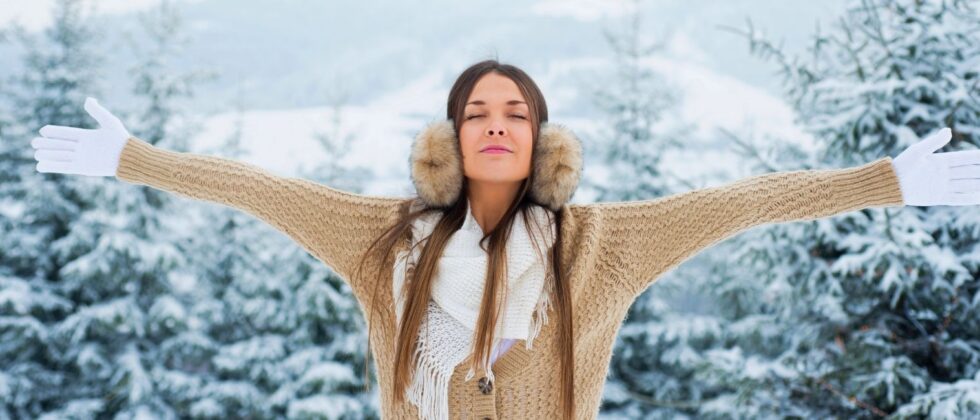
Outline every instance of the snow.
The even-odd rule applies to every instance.
[[[352,370],[350,365],[333,362],[321,362],[312,366],[308,366],[306,371],[302,376],[298,382],[304,386],[319,385],[315,388],[322,388],[326,390],[332,390],[338,385],[352,383],[356,381],[356,375]]]
[[[359,409],[361,403],[355,399],[341,395],[316,395],[296,400],[290,402],[288,410],[288,418],[325,418],[332,419],[341,418]]]

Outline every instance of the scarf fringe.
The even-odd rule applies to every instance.
[[[417,363],[411,384],[406,390],[406,398],[417,407],[421,418],[426,419],[449,419],[447,391],[452,370],[445,372],[445,367],[427,357],[428,341],[426,335],[419,335],[418,344],[414,353]]]

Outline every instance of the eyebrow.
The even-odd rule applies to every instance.
[[[511,106],[515,105],[522,104],[528,105],[526,103],[526,102],[520,100],[512,99],[514,100],[510,100],[505,104]],[[482,100],[477,100],[469,102],[465,105],[486,105],[486,103]]]

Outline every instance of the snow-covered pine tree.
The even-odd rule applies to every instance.
[[[72,374],[72,381],[60,385],[65,401],[59,410],[47,413],[48,417],[59,418],[84,407],[93,414],[110,414],[134,417],[175,417],[174,408],[168,405],[156,388],[150,372],[158,360],[157,353],[161,342],[184,327],[175,317],[180,311],[178,302],[172,295],[167,272],[184,261],[173,243],[167,238],[171,229],[162,225],[158,217],[169,203],[154,192],[135,194],[122,184],[98,179],[102,184],[80,196],[93,199],[93,205],[77,215],[68,233],[52,244],[67,261],[60,271],[64,284],[63,291],[72,297],[76,309],[56,326],[58,350],[65,361],[64,370]],[[157,101],[174,92],[169,85],[164,89],[136,89],[136,94],[150,96]],[[80,110],[81,97],[97,94],[84,86],[79,88],[79,98],[63,105],[64,109]],[[143,27],[154,29],[162,26],[143,17]],[[50,120],[46,123],[75,126],[84,124]],[[152,125],[130,124],[140,130]],[[86,125],[92,125],[91,117],[85,114]],[[165,125],[166,118],[153,121]],[[67,180],[76,178],[58,175]],[[67,73],[75,69],[60,69]]]
[[[185,276],[195,284],[199,293],[189,300],[191,318],[200,331],[168,349],[179,358],[183,357],[179,350],[187,348],[185,372],[168,372],[172,377],[172,396],[186,406],[185,416],[203,417],[378,418],[378,411],[371,395],[365,393],[358,373],[365,365],[363,326],[355,300],[343,280],[289,238],[250,215],[222,206],[193,206],[190,219],[194,234],[186,239],[184,247],[191,260]],[[301,177],[334,186],[342,179],[346,190],[360,191],[358,172],[345,172],[339,164],[348,148],[327,134],[318,136],[327,153],[327,160],[309,173],[299,173]],[[244,158],[242,104],[238,104],[235,127],[227,140],[210,154],[232,159]]]
[[[370,355],[365,353],[367,342],[366,323],[351,289],[345,281],[320,261],[298,247],[291,247],[292,252],[299,258],[302,283],[297,291],[296,307],[301,308],[301,326],[296,336],[297,345],[309,346],[306,351],[321,355],[319,359],[310,359],[306,367],[310,371],[302,377],[297,377],[290,386],[297,391],[288,414],[315,417],[330,413],[331,419],[350,415],[354,418],[380,418],[380,405],[376,383],[372,386],[373,391],[367,392],[362,372],[367,372]],[[343,111],[347,103],[347,95],[336,85],[335,90],[327,93],[328,109],[324,116],[325,127],[313,135],[327,158],[310,168],[301,170],[301,176],[335,188],[359,193],[363,191],[365,181],[374,175],[367,167],[341,165],[348,157],[356,137],[347,126]]]
[[[703,282],[703,289],[715,295],[718,338],[697,365],[697,378],[714,392],[691,413],[709,417],[825,417],[970,418],[980,415],[980,340],[977,229],[977,212],[968,207],[909,207],[901,209],[868,209],[812,221],[780,224],[743,233],[731,241],[731,257]],[[818,33],[805,58],[790,57],[749,30],[752,50],[778,62],[801,125],[815,136],[821,146],[819,155],[779,161],[777,169],[757,161],[756,171],[846,167],[901,153],[904,148],[945,125],[954,128],[954,141],[940,152],[976,148],[980,141],[980,98],[976,95],[980,72],[980,18],[975,1],[855,0],[829,33]]]
[[[126,187],[102,178],[36,173],[28,142],[44,124],[91,127],[96,123],[80,106],[86,96],[98,96],[97,76],[101,59],[93,50],[102,40],[91,17],[82,13],[83,1],[65,0],[57,2],[54,22],[40,39],[24,34],[25,51],[23,75],[18,79],[14,101],[19,137],[27,139],[16,146],[21,151],[17,161],[21,173],[14,196],[22,205],[17,219],[16,236],[4,237],[4,249],[17,251],[3,254],[3,268],[24,273],[3,288],[5,292],[14,293],[18,303],[3,310],[21,316],[17,325],[25,334],[5,334],[5,343],[21,349],[19,357],[3,357],[5,375],[5,411],[18,418],[63,418],[75,416],[119,415],[157,418],[176,417],[155,388],[148,369],[156,363],[160,340],[182,328],[172,316],[179,307],[170,293],[167,272],[183,261],[156,216],[167,204],[156,196],[123,191]],[[5,196],[16,188],[5,188]]]
[[[660,162],[664,147],[670,140],[663,131],[663,114],[677,103],[677,94],[665,84],[662,77],[649,68],[649,60],[663,49],[663,45],[646,38],[638,0],[632,0],[630,10],[622,20],[622,25],[615,25],[616,30],[605,28],[603,34],[613,53],[609,74],[596,74],[587,89],[597,110],[607,116],[608,120],[595,132],[596,141],[583,142],[587,155],[597,156],[604,168],[604,178],[598,181],[585,177],[582,181],[583,187],[594,189],[597,194],[596,201],[630,200],[648,198],[664,194],[667,188],[661,173]]]
[[[113,316],[112,310],[87,310],[86,305],[97,300],[110,281],[90,286],[72,272],[86,263],[65,241],[80,225],[77,221],[100,206],[102,179],[36,173],[29,141],[42,125],[51,124],[92,127],[93,122],[80,106],[86,95],[96,94],[99,57],[94,50],[96,32],[81,9],[82,3],[76,0],[59,0],[54,9],[53,22],[40,36],[24,31],[16,31],[16,40],[23,48],[22,63],[4,98],[14,120],[5,132],[3,147],[3,200],[8,203],[1,215],[5,232],[0,257],[3,297],[0,304],[3,338],[0,350],[3,414],[17,418],[61,417],[69,411],[85,417],[104,408],[101,398],[107,393],[100,386],[83,380],[85,373],[103,371],[108,363],[99,348],[80,343],[67,352],[65,343],[91,335],[112,335],[112,331],[126,328],[126,320]],[[79,323],[73,332],[65,329],[80,314],[91,314],[90,322]],[[97,243],[97,232],[89,231],[87,241]]]
[[[13,123],[12,114],[9,108],[10,103],[0,102],[0,148],[3,148],[4,139],[7,138],[6,131]],[[6,83],[6,80],[0,80],[0,97],[9,97],[11,94]],[[0,27],[0,45],[7,43],[9,38],[8,29]],[[0,153],[2,153],[2,149],[0,149]]]
[[[182,210],[165,219],[178,233],[176,242],[188,261],[170,273],[178,300],[173,316],[183,328],[160,345],[160,358],[163,363],[155,368],[153,377],[163,397],[179,410],[179,416],[198,418],[269,417],[273,415],[268,405],[270,390],[268,356],[283,353],[282,338],[264,334],[255,324],[265,325],[286,308],[266,297],[270,290],[279,291],[282,285],[281,276],[286,276],[290,266],[284,265],[278,275],[271,270],[273,250],[284,244],[273,243],[259,221],[234,209],[174,196]],[[232,159],[242,158],[245,152],[241,144],[240,122],[214,155]],[[185,144],[185,139],[165,140],[167,144]],[[250,370],[249,363],[255,363],[255,371]]]
[[[634,2],[616,31],[606,29],[605,35],[614,55],[612,76],[596,77],[598,84],[589,87],[597,109],[608,118],[595,138],[584,143],[590,156],[599,156],[606,173],[596,181],[585,177],[583,184],[598,191],[597,201],[621,201],[651,199],[675,192],[679,188],[667,180],[661,162],[666,151],[678,147],[680,135],[687,127],[672,115],[681,99],[678,92],[667,84],[651,67],[664,45],[647,38],[638,2]],[[633,418],[659,416],[674,418],[689,410],[691,401],[699,401],[703,390],[690,379],[694,371],[689,362],[697,356],[695,340],[713,334],[717,327],[704,318],[678,312],[677,300],[683,300],[685,305],[697,304],[691,297],[689,282],[683,280],[695,266],[689,265],[664,276],[657,285],[639,296],[630,308],[615,343],[601,411],[603,417]]]
[[[173,418],[184,415],[184,406],[170,397],[173,366],[184,366],[176,354],[192,354],[194,349],[175,349],[178,343],[197,343],[194,325],[188,313],[188,292],[179,288],[186,280],[176,268],[187,265],[186,252],[179,247],[183,210],[167,194],[147,188],[137,188],[109,179],[103,187],[98,208],[77,219],[78,227],[62,241],[85,263],[72,265],[71,275],[88,289],[103,288],[95,298],[80,304],[80,310],[64,324],[65,333],[73,337],[65,350],[66,357],[90,357],[75,350],[81,345],[94,350],[104,359],[99,370],[83,370],[80,375],[103,404],[98,414],[131,417]],[[136,60],[130,71],[133,81],[132,92],[139,110],[135,113],[116,111],[131,133],[153,144],[186,137],[190,130],[180,114],[179,101],[192,95],[198,73],[180,74],[169,67],[179,57],[183,39],[179,13],[170,2],[165,1],[137,16],[131,47]],[[107,323],[106,334],[87,334],[77,329],[93,322]],[[112,315],[114,324],[98,318]],[[98,242],[91,242],[93,234],[98,236]],[[78,110],[81,101],[71,105]],[[186,387],[186,381],[176,386]]]

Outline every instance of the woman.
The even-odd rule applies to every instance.
[[[872,206],[980,204],[980,181],[980,152],[932,153],[950,140],[950,129],[943,129],[899,154],[851,168],[779,172],[750,177],[724,185],[649,200],[584,204],[568,203],[578,184],[582,166],[581,144],[568,129],[548,122],[547,106],[538,86],[519,68],[487,59],[464,70],[450,90],[445,121],[434,121],[416,136],[411,155],[411,174],[418,196],[405,198],[358,195],[301,179],[277,176],[252,165],[221,158],[163,150],[129,134],[120,121],[89,97],[84,106],[102,126],[95,130],[45,125],[33,142],[40,172],[108,176],[242,209],[286,233],[347,281],[368,319],[370,352],[376,364],[383,415],[388,418],[513,418],[596,417],[616,334],[633,300],[660,276],[699,251],[748,228],[769,223],[816,219]],[[556,322],[546,322],[553,309]]]

